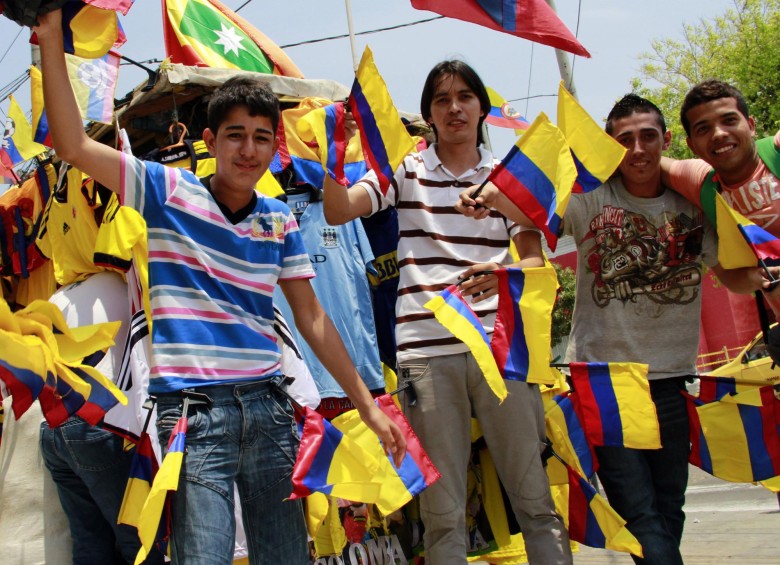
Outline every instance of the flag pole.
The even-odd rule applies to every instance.
[[[347,18],[348,30],[350,42],[351,51],[353,63],[353,69],[356,73],[360,62],[359,61],[357,56],[357,52],[355,36],[353,26],[351,8],[351,0],[345,0]]]
[[[575,85],[573,79],[573,75],[569,55],[567,52],[556,48],[555,51],[560,76],[563,81],[566,88],[577,101],[578,98]],[[552,10],[557,14],[555,0],[545,0]]]

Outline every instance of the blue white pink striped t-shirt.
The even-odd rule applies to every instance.
[[[225,218],[213,197],[192,173],[122,155],[122,203],[138,210],[147,222],[149,257],[150,300],[152,312],[152,360],[149,391],[154,394],[192,387],[260,380],[280,373],[280,354],[273,328],[273,291],[279,279],[309,278],[314,276],[298,227],[287,205],[277,200],[260,196],[253,211],[235,226]]]

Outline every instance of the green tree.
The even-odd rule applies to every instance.
[[[773,134],[780,128],[780,21],[780,0],[734,0],[734,7],[721,16],[701,20],[695,24],[682,24],[682,39],[663,38],[652,40],[651,51],[640,55],[641,77],[632,78],[632,90],[654,101],[663,112],[673,133],[673,139],[668,155],[678,158],[687,158],[692,156],[686,145],[684,132],[679,119],[680,106],[685,95],[692,86],[708,78],[717,78],[735,85],[741,90],[756,121],[757,131],[760,137]]]
[[[557,274],[560,287],[558,293],[557,299],[552,312],[552,334],[551,347],[555,347],[566,337],[570,334],[572,316],[575,298],[575,272],[570,268],[561,266],[556,263],[552,263],[555,269]]]

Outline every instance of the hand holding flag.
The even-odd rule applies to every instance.
[[[494,168],[486,182],[491,182],[539,229],[545,234],[549,248],[554,251],[557,245],[558,233],[564,212],[568,204],[577,172],[569,147],[562,132],[552,124],[544,113],[540,113],[526,132],[519,139],[499,165]],[[473,200],[479,193],[479,189],[470,196]]]
[[[415,142],[407,132],[393,103],[386,86],[375,64],[371,50],[365,47],[348,100],[348,104],[359,129],[365,160],[377,176],[381,191],[385,194],[390,185],[390,180],[405,156],[415,149]]]

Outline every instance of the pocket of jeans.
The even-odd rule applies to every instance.
[[[295,428],[294,419],[294,410],[288,398],[282,393],[274,389],[269,396],[271,409],[269,411],[271,418],[275,424],[283,425],[290,424]]]
[[[124,440],[115,434],[96,426],[89,426],[77,434],[64,434],[63,438],[67,449],[74,463],[79,469],[84,471],[103,472],[122,464],[131,456],[129,452],[124,452]]]
[[[166,448],[172,431],[181,416],[181,407],[171,403],[170,407],[158,403],[157,410],[157,418],[156,423],[158,435],[161,447]]]

